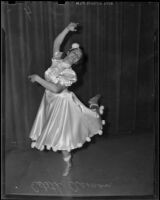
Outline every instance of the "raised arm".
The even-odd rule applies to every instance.
[[[70,23],[59,35],[55,38],[53,46],[53,57],[55,53],[55,52],[59,52],[62,44],[65,38],[70,31],[76,31],[76,28],[78,24],[76,23]]]

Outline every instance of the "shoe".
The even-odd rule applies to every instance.
[[[97,95],[93,97],[88,101],[90,108],[93,106],[95,107],[99,107],[98,103],[101,97],[100,93],[99,95],[98,93]]]

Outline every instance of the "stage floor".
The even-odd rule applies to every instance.
[[[120,195],[153,195],[154,161],[154,139],[153,134],[146,133],[146,134],[139,133],[134,135],[127,135],[107,137],[101,136],[95,136],[92,142],[88,143],[84,147],[73,152],[73,167],[70,173],[67,177],[63,177],[62,174],[65,166],[60,152],[45,151],[41,152],[35,149],[31,149],[30,147],[23,149],[14,148],[6,152],[5,165],[5,186],[6,194],[33,195],[53,195],[59,196],[70,195],[74,196],[85,195],[97,195],[113,196]]]

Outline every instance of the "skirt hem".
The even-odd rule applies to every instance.
[[[58,151],[62,151],[65,150],[70,152],[70,151],[75,149],[80,148],[84,145],[85,142],[89,142],[91,141],[91,137],[95,136],[96,135],[102,135],[103,133],[102,129],[101,129],[97,131],[98,132],[93,135],[89,137],[86,137],[84,141],[80,143],[80,142],[76,145],[73,147],[63,148],[53,147],[47,144],[43,144],[39,146],[41,147],[37,147],[40,145],[38,143],[37,145],[35,138],[30,137],[33,142],[31,144],[31,148],[35,148],[41,151],[43,151],[46,145],[47,150],[53,150],[54,152]]]

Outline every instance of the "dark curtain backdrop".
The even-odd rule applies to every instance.
[[[23,145],[29,141],[28,136],[39,106],[44,90],[42,87],[35,84],[31,84],[28,80],[28,75],[35,73],[43,76],[44,71],[50,66],[51,62],[53,42],[56,37],[70,21],[81,23],[82,29],[78,34],[74,34],[66,44],[65,51],[72,42],[76,41],[80,43],[84,49],[86,56],[86,61],[79,69],[83,70],[83,75],[80,87],[73,87],[72,89],[81,100],[86,104],[88,99],[97,93],[101,93],[103,97],[102,103],[106,108],[104,117],[107,121],[104,135],[130,133],[140,130],[151,130],[153,126],[154,81],[154,33],[157,27],[157,13],[158,7],[156,3],[113,3],[105,3],[104,5],[91,3],[72,3],[66,2],[65,5],[57,5],[59,3],[46,1],[42,2],[27,1],[13,5],[2,3],[2,35],[5,40],[4,44],[5,58],[3,64],[3,80],[5,80],[4,91],[3,89],[5,112],[5,134],[6,142],[10,144]]]

